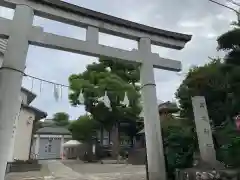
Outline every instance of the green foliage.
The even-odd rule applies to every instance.
[[[53,119],[53,123],[54,121],[55,125],[60,126],[68,126],[69,124],[69,115],[67,113],[61,112],[57,112],[59,113],[54,114]]]
[[[119,123],[128,121],[126,122],[131,126],[127,129],[129,135],[137,132],[135,126],[136,122],[141,111],[140,101],[139,100],[140,98],[139,87],[135,84],[139,81],[140,75],[138,66],[131,64],[123,63],[113,59],[100,58],[99,63],[95,63],[88,65],[86,71],[80,74],[74,74],[69,77],[69,81],[70,87],[71,92],[69,96],[70,101],[73,106],[76,106],[80,104],[78,97],[82,91],[84,95],[84,103],[86,111],[90,113],[95,120],[100,123],[101,127],[109,131],[115,128],[115,133],[112,133],[112,140],[113,144],[112,149],[112,155],[116,157],[119,151]],[[105,105],[100,99],[104,96],[106,92],[109,99],[111,108],[107,108]],[[129,107],[122,103],[125,96],[125,91],[127,94],[129,102]]]
[[[240,161],[238,154],[240,150],[240,133],[236,129],[233,118],[236,115],[240,113],[240,72],[240,60],[239,62],[240,54],[240,34],[239,23],[235,23],[235,28],[223,34],[217,39],[218,45],[218,50],[222,50],[227,53],[222,62],[218,59],[213,60],[209,63],[203,66],[191,68],[186,77],[176,92],[176,96],[179,100],[181,111],[181,116],[186,117],[189,119],[193,119],[193,114],[191,101],[191,97],[196,95],[205,97],[208,109],[209,116],[212,121],[212,126],[214,130],[214,134],[218,159],[226,164],[226,166],[239,167]]]
[[[214,126],[218,126],[228,119],[228,120],[240,112],[240,106],[238,105],[240,102],[240,97],[239,93],[240,87],[240,72],[240,67],[226,64],[217,59],[203,66],[191,68],[186,77],[176,92],[176,96],[179,100],[181,111],[181,116],[186,117],[189,119],[193,119],[193,112],[192,108],[191,97],[196,96],[204,96],[207,104],[209,116],[212,121]]]
[[[139,101],[140,95],[138,91],[139,87],[135,83],[139,81],[139,68],[131,64],[120,63],[116,61],[102,58],[100,58],[99,63],[94,63],[87,66],[87,70],[80,74],[73,74],[69,79],[71,93],[69,96],[70,101],[72,105],[76,106],[80,104],[78,98],[81,91],[83,91],[84,96],[85,100],[84,104],[87,112],[91,113],[94,119],[98,121],[103,125],[105,129],[111,129],[116,123],[126,119],[133,121],[137,119],[140,112],[141,112],[141,108],[139,105]],[[112,110],[106,107],[99,99],[99,98],[104,96],[106,91],[111,103]],[[127,92],[128,97],[130,101],[129,108],[120,102],[124,99],[125,92]]]
[[[166,155],[167,163],[168,177],[172,179],[174,178],[174,175],[175,169],[179,169],[191,167],[193,162],[193,156],[195,139],[193,138],[194,136],[192,131],[192,127],[188,125],[186,120],[182,119],[177,119],[171,116],[169,116],[162,121],[162,126],[164,145],[165,157]]]
[[[236,27],[220,36],[217,41],[218,43],[218,49],[221,50],[225,51],[227,53],[224,59],[227,64],[240,65],[239,59],[240,55],[240,31],[239,24],[235,24],[236,26]]]
[[[206,99],[208,110],[209,116],[212,121],[213,128],[216,129],[214,135],[216,139],[218,146],[216,147],[218,159],[223,162],[228,166],[232,166],[235,167],[240,165],[240,159],[237,155],[240,149],[240,134],[236,131],[234,123],[232,118],[240,112],[240,105],[239,107],[240,99],[239,89],[240,87],[239,81],[240,75],[240,66],[234,66],[224,63],[220,62],[220,60],[215,60],[201,67],[196,67],[190,70],[185,79],[182,83],[177,91],[176,95],[179,100],[180,105],[181,109],[181,115],[189,118],[193,119],[193,113],[191,101],[191,97],[197,95],[204,96]],[[223,124],[228,124],[220,128],[216,128]]]
[[[231,123],[228,123],[224,126],[216,130],[215,134],[218,144],[217,154],[218,160],[223,161],[226,166],[231,167],[240,167],[240,159],[239,155],[240,147],[240,133],[236,128],[235,124]]]
[[[227,53],[224,59],[224,62],[221,62],[220,59],[214,59],[209,63],[203,66],[190,69],[186,77],[176,92],[176,96],[179,100],[181,109],[181,115],[190,119],[193,119],[193,114],[191,102],[191,97],[197,95],[205,97],[207,103],[209,116],[212,121],[214,126],[220,125],[220,124],[229,119],[240,112],[240,106],[238,105],[240,102],[240,97],[239,93],[240,87],[240,67],[234,65],[240,65],[239,56],[240,58],[239,44],[240,46],[240,30],[238,25],[236,27],[220,36],[217,40],[218,44],[218,49],[226,52]]]
[[[92,137],[96,136],[96,132],[99,127],[99,123],[92,118],[91,116],[85,115],[84,116],[80,116],[77,120],[73,121],[72,120],[69,126],[69,129],[72,134],[73,139],[81,141],[88,141],[92,139]]]
[[[191,97],[198,95],[199,96],[205,96],[208,107],[208,110],[210,118],[215,120],[214,122],[217,124],[221,124],[221,122],[225,120],[225,112],[224,106],[226,98],[226,89],[225,84],[226,82],[224,74],[222,74],[221,69],[222,64],[221,64],[220,60],[215,60],[201,67],[195,67],[190,69],[186,77],[181,84],[176,93],[176,96],[179,100],[181,111],[181,116],[189,119],[193,119],[193,113],[192,106]],[[217,114],[216,112],[217,109]]]

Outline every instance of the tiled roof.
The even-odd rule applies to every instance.
[[[166,111],[170,113],[178,112],[179,111],[179,107],[178,109],[177,104],[169,101],[168,101],[166,102],[165,102],[161,104],[159,104],[158,108],[160,112],[162,111]]]
[[[70,131],[66,128],[62,127],[45,127],[40,129],[35,133],[38,134],[47,134],[62,135],[71,135]]]
[[[22,108],[23,107],[30,110],[34,112],[35,116],[35,120],[37,121],[42,119],[46,117],[47,115],[47,113],[40,110],[32,106],[22,104]]]
[[[27,103],[29,104],[36,98],[36,94],[32,92],[27,89],[22,87],[21,90],[23,92],[27,95]]]

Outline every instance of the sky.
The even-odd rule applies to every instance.
[[[162,29],[186,33],[193,35],[192,39],[183,50],[179,51],[156,46],[152,46],[152,52],[157,53],[162,57],[178,60],[182,62],[183,69],[182,73],[178,73],[155,69],[155,79],[157,87],[157,96],[159,100],[166,101],[172,101],[175,97],[174,93],[179,86],[189,68],[196,65],[202,65],[208,62],[210,57],[222,57],[225,53],[216,51],[217,45],[216,40],[218,36],[230,29],[231,29],[230,23],[236,19],[236,14],[229,10],[216,5],[206,0],[139,0],[99,0],[95,1],[83,0],[64,0],[67,2],[107,14],[126,19],[132,21]],[[96,58],[77,54],[30,46],[28,52],[25,72],[30,75],[58,83],[64,84],[68,85],[68,78],[71,74],[83,72],[88,64],[99,61]],[[69,88],[63,88],[59,100],[54,99],[54,86],[50,84],[44,83],[24,77],[22,86],[38,94],[32,105],[48,113],[50,119],[55,112],[67,112],[71,119],[76,119],[81,115],[85,114],[84,106],[72,107],[68,100]],[[69,37],[85,40],[86,31],[83,29],[38,17],[34,18],[34,25],[43,27],[45,32],[49,32]],[[119,38],[104,34],[100,34],[100,39],[98,43],[119,48],[130,50],[137,47],[137,43],[135,41]],[[6,8],[0,8],[0,16],[5,18],[12,19],[14,11]],[[224,0],[217,1],[235,8]]]

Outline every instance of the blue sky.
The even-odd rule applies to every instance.
[[[174,59],[182,61],[183,65],[183,74],[190,67],[194,65],[201,65],[209,61],[208,56],[214,57],[223,55],[223,53],[216,51],[216,38],[222,33],[230,29],[230,25],[231,21],[236,20],[236,16],[233,12],[208,2],[208,0],[183,0],[179,1],[173,0],[130,0],[120,0],[122,1],[104,0],[93,1],[85,0],[67,0],[67,2],[108,14],[129,20],[159,28],[186,33],[192,34],[194,39],[188,44],[184,50],[179,51],[153,46],[151,51],[159,54],[160,56]],[[82,73],[87,65],[98,60],[96,58],[70,53],[30,46],[27,59],[26,69],[26,73],[40,78],[68,85],[68,76],[74,73]],[[71,107],[68,100],[68,88],[63,89],[62,97],[56,102],[53,93],[53,85],[43,83],[40,92],[40,82],[35,80],[32,83],[32,79],[24,78],[23,82],[23,86],[31,90],[38,95],[33,105],[42,110],[48,113],[50,118],[56,112],[63,111],[69,113],[72,120],[85,113],[83,106]],[[161,70],[155,70],[155,78],[157,86],[157,93],[158,99],[165,101],[169,100],[173,100],[175,92],[184,77],[174,72],[169,72]],[[35,16],[34,25],[45,27],[43,31],[54,33],[65,36],[72,37],[84,40],[86,31],[83,29],[44,19]],[[136,42],[120,38],[113,37],[108,35],[100,34],[100,43],[106,45],[130,50],[137,46]],[[4,8],[0,8],[0,16],[11,19],[13,16],[13,10]],[[226,2],[225,0],[219,0],[219,2]]]

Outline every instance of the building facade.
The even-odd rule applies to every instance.
[[[24,88],[21,88],[21,95],[19,99],[20,101],[21,99],[21,107],[18,114],[17,114],[15,122],[13,126],[13,130],[11,142],[11,151],[9,154],[9,161],[18,160],[28,160],[30,157],[30,151],[32,140],[33,127],[35,122],[46,117],[47,113],[44,112],[30,105],[30,104],[36,97],[36,95]]]
[[[62,158],[64,151],[63,144],[72,139],[71,133],[69,132],[67,128],[61,127],[44,127],[40,129],[39,129],[34,136],[32,147],[31,150],[33,155],[34,154],[35,154],[35,158],[38,159],[58,159]]]

